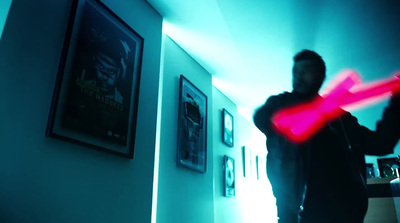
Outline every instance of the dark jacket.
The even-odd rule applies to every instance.
[[[267,174],[272,186],[274,195],[277,199],[278,215],[282,222],[297,222],[299,212],[300,214],[301,222],[349,222],[353,223],[362,222],[368,208],[368,198],[366,190],[366,172],[364,155],[383,155],[393,153],[393,149],[398,140],[400,126],[398,117],[393,109],[387,108],[381,121],[377,123],[377,131],[372,131],[363,126],[359,125],[357,119],[348,112],[327,124],[311,138],[301,145],[292,143],[272,129],[270,120],[273,114],[281,108],[312,100],[301,95],[287,92],[282,94],[270,97],[262,107],[258,109],[254,115],[254,124],[267,136]]]

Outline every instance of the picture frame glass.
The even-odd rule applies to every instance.
[[[242,149],[243,165],[243,169],[244,177],[251,177],[252,173],[251,168],[251,162],[252,164],[251,157],[251,150],[247,146],[243,146]]]
[[[222,112],[222,137],[223,143],[224,143],[229,146],[232,147],[234,146],[234,134],[233,136],[234,128],[234,120],[232,115],[225,109],[223,109]]]
[[[177,164],[200,172],[206,172],[207,154],[207,96],[182,75],[180,77],[180,85],[178,121],[178,133]]]

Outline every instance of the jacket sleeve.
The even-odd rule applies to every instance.
[[[400,114],[398,110],[393,105],[393,98],[390,104],[385,109],[382,116],[381,120],[378,121],[376,125],[376,130],[372,131],[367,128],[363,126],[358,124],[357,119],[353,117],[353,121],[351,131],[355,130],[354,134],[358,134],[356,138],[362,149],[364,154],[369,155],[383,155],[392,154],[397,143],[400,135]]]
[[[262,132],[266,135],[268,136],[269,133],[271,133],[271,118],[274,112],[278,109],[279,105],[279,100],[277,100],[277,96],[272,96],[267,99],[267,100],[264,105],[258,108],[255,112],[253,116],[253,121],[256,127]]]
[[[273,193],[276,198],[278,210],[278,215],[283,221],[286,216],[292,219],[297,219],[298,212],[303,199],[303,195],[305,187],[305,183],[306,175],[304,170],[305,168],[305,154],[299,145],[294,144],[284,137],[272,129],[271,120],[273,114],[280,109],[290,103],[285,95],[281,94],[268,98],[265,104],[256,110],[253,116],[253,120],[256,127],[267,136],[267,148],[268,152],[267,159],[267,175],[273,189]],[[289,222],[295,222],[293,220]]]

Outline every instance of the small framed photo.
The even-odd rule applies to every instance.
[[[225,109],[223,109],[222,112],[222,137],[223,143],[224,143],[229,146],[232,147],[234,146],[233,129],[233,116]]]
[[[200,172],[206,172],[207,150],[207,96],[182,75],[180,75],[180,81],[178,123],[177,164]]]
[[[223,184],[224,196],[229,197],[234,197],[235,195],[235,160],[232,158],[226,155],[224,155],[223,160]]]
[[[143,38],[101,2],[97,0],[74,0],[66,34],[58,71],[46,133],[47,136],[64,140],[101,150],[133,159],[140,82],[143,47]]]
[[[252,172],[251,169],[252,162],[251,159],[251,151],[249,147],[245,146],[242,147],[243,161],[243,169],[244,177],[251,177]]]
[[[260,164],[260,159],[259,155],[256,155],[255,159],[256,167],[256,172],[257,180],[259,180],[259,176]]]

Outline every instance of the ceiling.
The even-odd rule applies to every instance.
[[[327,0],[282,0],[278,1],[266,0],[146,0],[164,17],[163,31],[178,44],[212,75],[214,85],[238,106],[238,111],[246,117],[250,118],[254,109],[264,103],[268,96],[286,91],[291,91],[291,71],[293,54],[303,49],[309,49],[317,51],[325,59],[327,67],[327,84],[340,71],[346,68],[351,68],[359,71],[363,79],[369,81],[383,77],[387,77],[395,70],[400,70],[400,1],[396,0],[379,1],[375,0],[351,0],[347,1]]]

